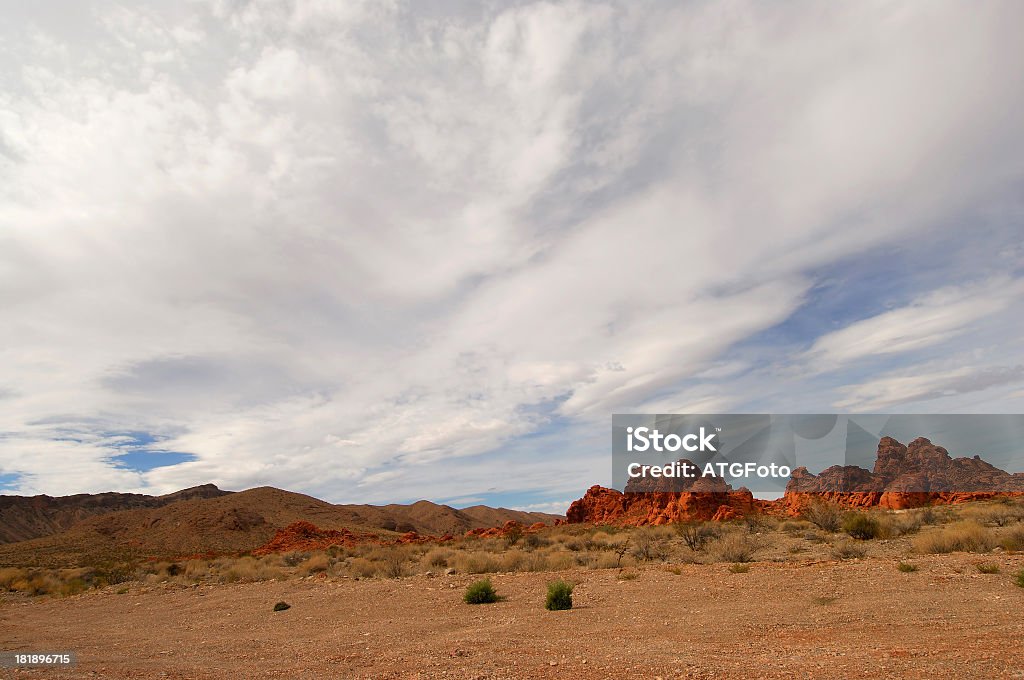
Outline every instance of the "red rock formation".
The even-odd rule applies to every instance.
[[[682,491],[664,491],[660,479],[628,484],[626,493],[598,486],[591,487],[582,498],[572,503],[567,513],[567,522],[633,525],[662,524],[683,521],[736,519],[753,513],[798,516],[815,498],[853,508],[878,507],[900,509],[936,504],[953,504],[1009,495],[1024,495],[1024,473],[1009,474],[978,458],[952,458],[947,451],[924,438],[915,439],[908,447],[889,437],[880,439],[876,462],[873,471],[854,466],[832,466],[816,476],[803,467],[794,470],[783,498],[773,501],[756,500],[747,489],[733,490],[720,478],[702,478],[682,482],[675,480],[669,481]]]
[[[771,506],[770,502],[755,499],[749,490],[744,489],[715,492],[669,492],[625,493],[599,486],[592,486],[582,498],[573,502],[567,512],[567,523],[591,522],[601,524],[646,525],[658,525],[684,521],[722,519],[733,519],[754,513],[763,512]]]
[[[309,522],[303,521],[298,521],[278,530],[273,538],[267,543],[253,551],[253,555],[258,556],[273,553],[297,551],[305,551],[324,550],[332,546],[340,545],[349,546],[369,537],[361,536],[345,529],[337,530],[322,529]]]
[[[946,449],[935,445],[925,438],[917,438],[907,446],[890,437],[883,437],[879,443],[875,465],[872,472],[853,466],[833,466],[814,476],[802,467],[794,471],[781,503],[784,514],[797,516],[813,497],[855,508],[876,506],[891,509],[903,509],[935,504],[951,504],[987,499],[997,496],[1024,493],[1024,473],[1010,474],[976,457],[970,458],[952,458]]]

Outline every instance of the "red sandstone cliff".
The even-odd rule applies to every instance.
[[[796,516],[815,498],[854,508],[879,507],[897,509],[980,500],[1000,495],[1024,494],[1024,473],[1009,474],[976,457],[970,458],[952,458],[946,450],[924,438],[916,439],[906,446],[889,436],[880,439],[875,465],[871,471],[855,466],[833,466],[815,475],[803,467],[794,469],[783,498],[772,502],[755,499],[747,489],[733,490],[722,480],[698,479],[684,491],[668,492],[636,486],[627,487],[628,494],[595,485],[569,507],[566,520],[571,523],[589,522],[611,524],[641,525],[712,519],[730,519],[756,513]]]

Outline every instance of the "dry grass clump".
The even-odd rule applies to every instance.
[[[744,563],[753,561],[755,554],[760,547],[759,543],[747,534],[734,532],[717,539],[709,548],[709,552],[715,560],[721,562]]]
[[[839,531],[843,517],[843,511],[838,505],[826,502],[819,499],[814,499],[803,511],[803,518],[816,526],[820,529],[827,532],[832,533]]]
[[[314,574],[327,572],[331,566],[331,561],[326,553],[317,553],[312,556],[303,563],[299,565],[298,572],[301,576],[306,576]]]
[[[377,573],[377,565],[372,561],[364,557],[354,557],[348,563],[348,570],[351,575],[358,578],[369,578],[373,576]]]
[[[491,573],[500,571],[500,564],[493,554],[482,552],[477,552],[467,553],[463,552],[452,559],[457,572],[470,574]]]
[[[664,561],[670,553],[669,538],[664,532],[651,527],[646,527],[636,531],[632,538],[632,555],[637,559],[643,561]]]
[[[1006,502],[981,505],[967,509],[963,514],[965,518],[972,519],[982,524],[1004,527],[1021,522],[1024,518],[1024,506],[1008,501]]]
[[[870,540],[879,537],[882,533],[882,524],[873,515],[863,512],[857,512],[855,511],[844,516],[842,523],[842,530],[854,539],[863,540]]]
[[[703,552],[711,540],[719,537],[721,533],[718,527],[705,522],[678,523],[675,528],[677,534],[692,552]]]
[[[440,568],[445,568],[449,566],[449,561],[452,556],[452,551],[445,548],[436,548],[429,551],[422,557],[421,562],[429,567]]]
[[[760,512],[754,512],[743,517],[742,523],[750,533],[761,533],[775,530],[779,527],[779,522],[776,518]]]
[[[778,528],[783,532],[792,535],[797,535],[805,532],[811,529],[813,525],[811,523],[804,520],[788,520],[781,523]]]
[[[271,562],[250,556],[246,556],[236,559],[220,559],[213,562],[212,575],[216,577],[222,583],[265,581],[281,579],[286,575],[283,569],[273,566]]]
[[[378,570],[380,574],[388,578],[400,578],[406,575],[409,562],[409,552],[401,547],[397,546],[392,546],[375,550],[371,555],[371,559],[378,564]]]
[[[1004,550],[1013,551],[1024,551],[1024,526],[1019,526],[1005,533],[1000,539],[999,544]]]
[[[866,554],[866,549],[863,545],[848,539],[842,539],[833,544],[832,551],[832,555],[837,558],[842,560],[863,558]]]
[[[914,539],[913,546],[918,552],[935,554],[961,551],[966,552],[986,552],[992,548],[995,542],[993,536],[989,530],[976,522],[967,520],[958,522],[948,526],[922,534]]]

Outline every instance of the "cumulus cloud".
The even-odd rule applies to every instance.
[[[19,491],[59,493],[118,489],[164,492],[210,480],[228,488],[272,484],[339,500],[478,497],[495,489],[549,494],[530,503],[556,503],[603,479],[606,419],[615,410],[734,409],[779,387],[768,357],[727,356],[800,313],[824,270],[842,258],[944,238],[966,243],[973,232],[949,219],[1014,214],[1024,158],[1019,117],[1024,87],[1013,71],[1022,9],[1017,3],[814,6],[803,5],[543,2],[460,8],[377,2],[217,2],[125,8],[98,3],[71,29],[40,10],[18,9],[23,31],[4,27],[0,97],[0,396],[0,474],[19,474]],[[796,352],[837,369],[867,355],[898,355],[911,363],[946,337],[975,342],[971,329],[1020,312],[1019,252],[1005,246],[1010,225],[989,231],[995,272],[951,272],[948,284],[922,292],[908,279],[901,307],[805,341]],[[870,381],[857,388],[798,377],[804,406],[835,400],[854,406],[930,398],[942,381],[911,387]],[[167,449],[195,455],[195,460],[142,472],[117,467],[108,432],[153,432]],[[1017,365],[1004,346],[1003,365]]]

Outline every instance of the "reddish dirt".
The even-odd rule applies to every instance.
[[[1024,678],[1020,640],[1024,638],[1024,590],[1013,585],[1008,574],[1024,567],[1024,555],[992,557],[1002,566],[1002,574],[978,574],[972,555],[918,557],[919,572],[900,574],[891,559],[795,564],[757,563],[746,574],[730,574],[725,565],[680,565],[680,575],[655,566],[642,569],[635,580],[621,581],[616,570],[491,575],[496,588],[507,599],[494,605],[464,605],[460,595],[473,576],[412,577],[400,580],[314,579],[187,588],[160,586],[117,594],[112,589],[63,599],[0,599],[0,648],[11,651],[72,650],[79,656],[78,667],[68,671],[0,671],[3,678],[329,678],[657,678],[921,678]],[[542,608],[545,583],[558,576],[577,581],[574,610],[550,613]],[[280,599],[292,605],[286,612],[270,611]]]

